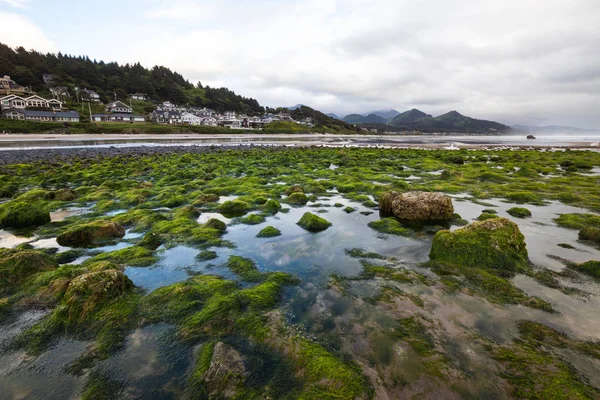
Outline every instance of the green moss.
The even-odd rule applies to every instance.
[[[236,256],[230,256],[226,265],[227,268],[244,280],[250,282],[256,282],[261,281],[265,278],[265,274],[259,272],[257,267],[254,261],[242,257]]]
[[[600,279],[600,261],[590,261],[580,264],[569,264],[569,267],[575,270],[598,279]]]
[[[593,214],[563,214],[554,220],[558,225],[565,228],[576,229],[582,229],[592,227],[596,228],[600,228],[600,216]]]
[[[125,229],[120,225],[114,222],[104,221],[94,221],[89,223],[79,224],[74,226],[59,234],[56,239],[59,245],[70,247],[84,247],[95,246],[109,243],[121,238],[125,235]]]
[[[526,203],[537,204],[541,204],[542,200],[539,195],[532,192],[526,191],[520,191],[518,192],[511,192],[505,195],[506,198],[516,203],[521,204]]]
[[[348,213],[349,214],[354,212],[357,210],[354,208],[349,206],[345,208],[344,207],[344,212]]]
[[[153,251],[160,247],[163,243],[164,242],[162,238],[158,235],[152,232],[148,232],[137,244],[137,246],[145,248],[149,250]]]
[[[278,201],[273,199],[269,199],[266,203],[263,204],[262,209],[267,213],[271,214],[275,214],[282,209],[281,205]]]
[[[413,349],[418,354],[422,357],[428,357],[436,354],[435,344],[433,338],[424,325],[421,319],[417,317],[409,317],[398,320],[399,324],[395,330],[393,336],[398,338],[408,343]]]
[[[306,212],[298,222],[297,224],[306,230],[310,232],[319,232],[328,229],[332,225],[330,222],[323,218],[309,212]]]
[[[54,270],[59,265],[49,256],[40,251],[29,250],[17,251],[19,250],[0,249],[0,293],[14,289],[14,286],[22,283],[28,278],[37,273]]]
[[[364,280],[365,279],[382,278],[387,281],[392,281],[400,283],[418,283],[426,285],[431,285],[431,280],[419,273],[403,268],[384,266],[372,264],[365,261],[360,261],[363,267],[363,271],[358,279]]]
[[[249,204],[243,201],[235,199],[237,200],[229,200],[224,202],[217,207],[217,211],[225,215],[241,215],[245,214],[253,208]]]
[[[199,261],[207,261],[215,259],[218,257],[216,252],[207,250],[204,250],[197,255],[196,258]]]
[[[581,230],[578,235],[580,240],[585,240],[594,242],[598,244],[600,244],[600,228],[598,228],[588,227]]]
[[[511,275],[528,265],[528,255],[524,238],[516,224],[504,218],[496,218],[478,222],[452,232],[448,231],[440,231],[434,237],[430,254],[431,260],[472,267],[485,267],[495,269],[507,275]]]
[[[77,249],[73,249],[58,253],[57,253],[54,258],[58,264],[66,264],[70,263],[74,261],[85,254],[85,250]]]
[[[494,172],[488,172],[481,173],[478,177],[479,180],[487,182],[500,183],[500,184],[509,181],[509,178],[498,173]]]
[[[412,231],[406,228],[398,221],[395,218],[391,217],[389,218],[384,218],[379,220],[373,221],[368,224],[369,227],[379,232],[384,233],[402,236],[412,236]]]
[[[244,224],[251,225],[257,225],[262,223],[266,221],[266,219],[263,215],[259,214],[251,214],[241,219],[240,218],[240,222]]]
[[[360,258],[381,259],[387,259],[387,257],[373,252],[366,252],[362,249],[358,248],[353,248],[351,249],[346,249],[345,252],[348,256],[355,258]]]
[[[11,198],[15,196],[18,191],[18,187],[15,185],[8,184],[3,186],[0,189],[0,198]]]
[[[268,226],[264,228],[257,234],[257,237],[262,238],[267,238],[276,237],[281,235],[281,233],[278,229],[271,226]]]
[[[220,220],[215,218],[211,218],[206,222],[204,226],[208,228],[216,230],[220,232],[224,232],[227,230],[227,226],[224,222]]]
[[[121,396],[123,389],[123,384],[97,372],[93,372],[87,379],[81,394],[81,400],[118,400]]]
[[[90,259],[85,261],[85,265],[100,261],[107,261],[118,264],[122,264],[134,267],[146,267],[156,263],[159,259],[154,255],[153,251],[147,248],[139,246],[132,246],[123,249],[102,253]]]
[[[71,189],[60,189],[55,192],[54,193],[54,200],[61,201],[65,201],[67,202],[75,200],[78,197],[77,192]]]
[[[519,218],[524,218],[531,217],[532,213],[526,208],[518,207],[514,207],[507,210],[508,214],[514,217]]]
[[[294,192],[286,198],[284,200],[285,203],[292,205],[298,206],[305,205],[308,203],[309,199],[304,193],[298,192]]]
[[[12,200],[7,203],[0,205],[0,225],[4,228],[26,228],[44,225],[51,221],[50,214],[47,208],[42,204],[35,204],[27,200]]]
[[[485,220],[498,218],[498,215],[490,213],[483,212],[477,219],[480,221],[485,221]]]

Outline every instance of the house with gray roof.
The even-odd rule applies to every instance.
[[[21,109],[10,109],[3,112],[3,117],[9,119],[45,122],[79,122],[80,117],[78,112],[72,111],[44,111]]]

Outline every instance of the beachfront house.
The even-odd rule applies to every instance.
[[[133,111],[131,107],[120,101],[117,101],[110,103],[105,106],[105,110],[106,112],[115,113],[132,113]]]
[[[181,123],[185,125],[201,125],[203,119],[193,114],[186,111],[186,112],[181,113]]]
[[[20,109],[12,109],[3,113],[4,118],[29,121],[50,122],[79,122],[79,113],[72,111],[44,111]]]
[[[145,117],[141,115],[138,115],[130,113],[110,113],[108,114],[96,114],[92,115],[92,122],[118,123],[145,123]]]

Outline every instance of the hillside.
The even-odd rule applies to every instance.
[[[380,116],[374,114],[370,114],[366,116],[361,115],[357,114],[351,114],[344,117],[342,120],[350,124],[386,124],[387,120]]]
[[[52,86],[66,86],[73,95],[75,87],[91,89],[99,94],[103,102],[113,101],[115,95],[120,99],[126,99],[129,93],[146,93],[155,102],[170,101],[176,104],[188,104],[192,106],[212,108],[220,112],[227,110],[250,114],[265,112],[256,99],[243,97],[226,88],[213,88],[203,85],[199,82],[195,85],[186,80],[183,76],[165,67],[157,66],[149,70],[138,63],[121,65],[115,62],[93,61],[88,57],[59,54],[43,54],[36,51],[28,51],[21,47],[14,50],[0,42],[0,74],[9,76],[20,84],[31,88],[42,95],[50,95],[43,79],[44,74],[52,74]]]
[[[369,114],[373,114],[379,116],[383,118],[387,121],[389,121],[396,117],[396,116],[400,114],[397,110],[393,109],[389,109],[391,110],[379,110],[370,112]]]
[[[421,111],[416,109],[413,109],[402,113],[393,118],[389,123],[390,125],[399,126],[405,126],[414,124],[421,120],[425,118],[432,118],[432,116]]]

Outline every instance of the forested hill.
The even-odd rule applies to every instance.
[[[104,102],[112,101],[116,92],[118,99],[125,99],[129,93],[146,93],[153,101],[170,101],[176,104],[212,108],[220,112],[233,111],[250,114],[265,112],[256,99],[243,97],[226,88],[213,88],[199,84],[193,85],[180,74],[158,65],[149,70],[138,63],[121,65],[115,62],[106,63],[102,61],[91,60],[86,56],[74,56],[62,54],[45,54],[34,51],[28,51],[21,47],[14,49],[0,42],[0,75],[8,75],[20,85],[32,87],[37,93],[47,91],[43,78],[43,74],[51,74],[53,78],[52,86],[67,86],[72,93],[75,86],[95,90]]]

